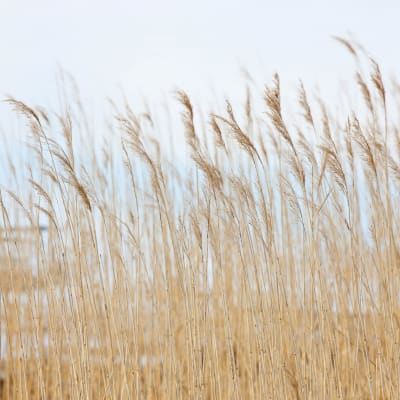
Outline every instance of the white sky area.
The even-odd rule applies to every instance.
[[[331,103],[339,102],[342,83],[353,79],[355,70],[354,60],[344,48],[332,39],[332,35],[353,37],[361,43],[379,63],[384,76],[400,75],[400,1],[342,0],[322,1],[256,1],[218,0],[187,1],[169,0],[164,1],[112,0],[0,0],[0,100],[10,95],[31,105],[40,105],[59,111],[57,85],[60,67],[74,76],[79,86],[83,103],[101,116],[106,97],[121,98],[121,89],[131,104],[140,107],[144,97],[151,104],[163,103],[165,98],[174,99],[174,90],[179,87],[186,90],[194,101],[208,108],[207,101],[213,102],[217,97],[220,104],[226,96],[243,104],[245,81],[240,67],[246,68],[259,85],[262,97],[263,84],[270,83],[275,72],[280,72],[282,90],[297,88],[300,77],[309,93],[318,90],[323,99]],[[0,133],[9,138],[0,146],[0,181],[8,181],[7,158],[25,160],[32,156],[27,147],[13,144],[13,138],[24,141],[25,132],[7,104],[0,101]],[[179,157],[184,157],[188,149],[179,153]],[[175,113],[179,123],[179,113]]]
[[[331,36],[356,37],[381,64],[384,73],[396,74],[400,66],[398,43],[400,36],[400,2],[396,1],[247,1],[224,0],[218,1],[162,1],[38,0],[32,1],[0,0],[0,97],[11,95],[30,104],[49,105],[57,98],[56,82],[60,66],[76,78],[84,98],[93,101],[120,94],[120,87],[130,98],[145,96],[151,98],[170,93],[176,87],[183,88],[196,97],[212,95],[214,87],[220,93],[234,96],[237,90],[244,87],[241,67],[245,67],[262,85],[271,81],[273,72],[278,71],[284,84],[296,86],[300,77],[308,89],[317,87],[329,94],[334,94],[339,81],[353,78],[354,64],[350,55]]]

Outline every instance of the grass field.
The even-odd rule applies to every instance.
[[[8,98],[26,145],[25,156],[5,159],[0,195],[1,391],[2,399],[394,399],[400,397],[400,210],[400,146],[399,117],[400,85],[382,78],[379,66],[352,43],[339,39],[356,61],[356,76],[348,81],[348,102],[326,101],[309,92],[300,83],[297,93],[286,94],[296,109],[290,114],[281,98],[279,75],[275,75],[265,86],[249,85],[240,107],[227,102],[217,110],[206,110],[181,90],[172,96],[178,111],[165,112],[181,120],[179,126],[163,124],[147,107],[135,111],[127,104],[113,106],[102,133],[94,129],[77,97],[70,97],[58,111],[43,109]],[[182,147],[178,132],[184,132],[186,146]]]

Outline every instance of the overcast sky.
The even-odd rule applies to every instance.
[[[258,78],[265,80],[270,79],[273,72],[280,71],[283,81],[296,83],[298,78],[302,78],[308,86],[318,85],[330,92],[338,80],[352,77],[353,67],[351,57],[332,39],[332,35],[354,35],[380,62],[384,71],[396,73],[400,66],[400,54],[398,50],[400,7],[398,1],[286,1],[237,1],[233,0],[209,1],[168,1],[34,0],[0,0],[0,97],[9,94],[35,104],[47,104],[52,102],[56,93],[55,84],[59,65],[75,76],[86,98],[101,98],[116,93],[119,86],[130,96],[141,94],[155,97],[179,85],[195,95],[209,94],[213,86],[226,93],[234,93],[237,86],[241,84],[240,66],[245,67]]]

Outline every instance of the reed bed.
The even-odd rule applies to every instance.
[[[22,161],[10,155],[0,192],[1,399],[394,399],[400,397],[400,230],[399,198],[400,180],[399,86],[395,81],[384,83],[378,64],[354,44],[338,38],[356,60],[356,78],[349,83],[353,104],[341,104],[340,113],[335,105],[307,92],[303,84],[289,97],[298,104],[292,118],[281,103],[280,77],[276,75],[262,88],[249,84],[241,109],[227,100],[224,107],[207,112],[182,90],[173,94],[173,120],[179,112],[180,126],[164,124],[146,107],[134,111],[127,101],[119,106],[112,104],[104,135],[93,129],[80,101],[73,96],[56,111],[35,107],[11,98],[6,100],[21,123],[19,130],[29,150]],[[186,144],[183,151],[179,134],[184,134]]]

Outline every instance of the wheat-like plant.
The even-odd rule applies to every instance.
[[[400,85],[387,83],[375,61],[366,57],[356,44],[336,37],[355,59],[357,68],[353,86],[355,104],[334,114],[334,105],[310,94],[302,82],[293,96],[298,108],[297,117],[287,117],[278,74],[267,85],[258,101],[253,83],[247,87],[242,111],[227,99],[225,109],[212,109],[204,120],[203,111],[184,90],[171,97],[170,113],[179,113],[182,123],[168,134],[160,116],[146,107],[137,113],[126,103],[121,110],[113,104],[114,120],[108,121],[105,136],[90,128],[80,100],[70,101],[67,109],[59,112],[31,106],[10,97],[7,102],[27,124],[20,126],[31,155],[27,158],[10,157],[9,175],[1,173],[0,204],[0,322],[0,395],[5,399],[394,399],[400,396],[400,215],[396,206],[400,196],[400,139],[397,111]],[[189,157],[176,151],[170,156],[164,150],[168,135],[178,141],[182,132]],[[359,65],[368,62],[370,74],[363,72]],[[254,105],[257,100],[263,109],[260,114]]]

